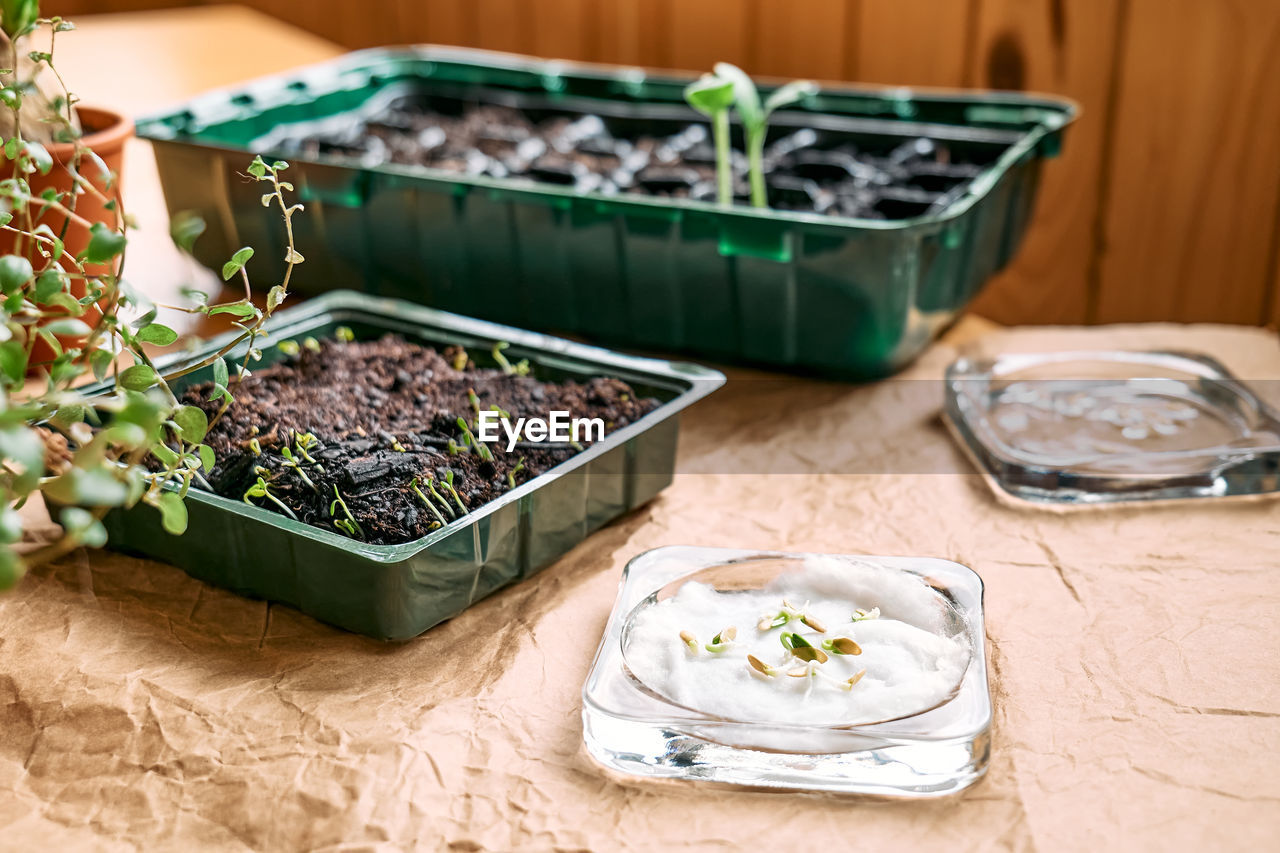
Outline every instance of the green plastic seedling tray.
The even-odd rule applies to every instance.
[[[434,347],[463,344],[482,367],[494,342],[509,341],[508,358],[529,358],[537,378],[555,381],[605,375],[627,380],[638,394],[662,401],[657,409],[559,465],[422,539],[399,545],[368,545],[245,503],[194,489],[188,492],[189,527],[181,537],[163,531],[158,511],[144,504],[106,516],[111,548],[163,560],[202,580],[249,596],[289,604],[323,621],[373,638],[397,640],[414,637],[500,588],[530,576],[575,546],[595,529],[648,500],[671,482],[675,460],[679,411],[724,384],[723,374],[694,365],[634,357],[401,302],[339,290],[278,313],[268,326],[272,340],[330,336],[339,325],[351,328],[358,340],[393,332]],[[213,339],[180,360],[204,358],[231,339]],[[212,368],[183,376],[178,388],[210,380]],[[277,349],[268,348],[259,367],[280,357]]]
[[[774,114],[773,135],[815,126],[835,140],[881,148],[926,135],[990,165],[941,211],[899,220],[855,219],[624,194],[609,196],[521,179],[469,177],[427,168],[390,165],[362,168],[350,158],[289,156],[292,178],[309,210],[296,221],[298,246],[310,262],[294,278],[299,292],[320,292],[335,281],[358,282],[364,291],[525,327],[574,333],[615,344],[692,353],[721,360],[866,379],[889,374],[911,360],[960,313],[989,277],[1007,263],[1022,240],[1036,196],[1042,158],[1056,153],[1076,109],[1070,101],[1015,93],[928,93],[902,89],[826,88],[799,107]],[[456,48],[415,47],[359,51],[330,62],[205,95],[170,112],[138,121],[138,135],[152,140],[169,209],[202,213],[210,228],[198,245],[200,261],[216,269],[241,245],[261,247],[254,263],[284,257],[276,214],[263,209],[256,184],[239,179],[251,152],[271,154],[283,131],[307,131],[339,116],[375,113],[398,96],[502,103],[528,108],[591,112],[618,126],[670,132],[702,119],[683,104],[681,92],[690,77],[655,75],[633,68],[562,63]]]

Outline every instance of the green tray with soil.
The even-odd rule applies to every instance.
[[[360,282],[363,290],[519,326],[576,333],[616,344],[688,352],[723,360],[861,378],[888,375],[918,354],[1014,254],[1029,222],[1043,158],[1055,154],[1076,107],[1068,101],[1016,93],[926,93],[900,89],[827,88],[772,117],[765,156],[771,209],[713,204],[706,121],[682,102],[689,77],[652,75],[633,68],[571,64],[450,48],[419,47],[360,51],[331,62],[202,96],[173,111],[138,122],[139,135],[152,140],[170,211],[197,210],[210,226],[197,251],[201,261],[215,268],[239,246],[278,244],[275,223],[236,170],[248,151],[275,153],[294,164],[296,186],[312,212],[296,239],[309,262],[294,281],[299,291],[320,292],[335,281]]]
[[[181,537],[164,532],[158,512],[145,504],[106,517],[111,547],[173,563],[199,579],[254,597],[289,604],[323,621],[375,638],[406,639],[417,635],[496,590],[542,569],[605,523],[652,498],[672,480],[679,411],[724,383],[722,374],[693,365],[637,358],[392,300],[339,290],[279,313],[267,327],[276,346],[267,348],[206,440],[219,456],[205,489],[188,491],[189,526]],[[605,434],[580,432],[578,442],[521,440],[509,451],[505,434],[499,444],[474,440],[481,413],[501,408],[511,421],[567,410],[572,418],[600,418]],[[204,401],[214,374],[211,366],[181,379],[174,390],[192,402]],[[214,339],[181,360],[200,359],[223,345]]]

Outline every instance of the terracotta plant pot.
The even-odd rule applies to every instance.
[[[134,132],[133,121],[109,110],[78,106],[77,113],[85,132],[81,143],[95,153],[118,178],[109,190],[93,165],[82,163],[81,172],[108,198],[119,198],[125,144]],[[55,143],[47,146],[54,163],[48,175],[34,173],[27,178],[34,198],[49,188],[68,193],[72,188],[72,177],[66,166],[74,158],[76,143]],[[73,221],[68,224],[65,216],[51,211],[41,216],[37,223],[46,223],[57,234],[66,226],[64,243],[67,251],[75,256],[87,247],[90,235],[89,229]],[[75,212],[90,222],[112,222],[113,214],[105,208],[103,200],[89,192],[78,196]],[[38,339],[34,345],[30,364],[34,365],[54,358],[55,354],[43,339]],[[13,234],[7,234],[0,242],[0,254],[13,252]],[[86,323],[93,325],[101,315],[95,307],[91,307],[83,318]],[[79,299],[85,295],[84,282],[74,281],[71,287],[72,294]],[[106,273],[110,271],[109,265],[87,267],[90,272]],[[76,339],[59,337],[64,346],[76,346]]]

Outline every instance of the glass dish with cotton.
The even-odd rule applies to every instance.
[[[658,779],[689,779],[753,787],[918,797],[942,796],[968,787],[986,771],[992,712],[986,674],[981,581],[969,568],[942,559],[743,551],[717,548],[667,547],[643,553],[630,562],[583,693],[584,737],[589,754],[614,772]]]

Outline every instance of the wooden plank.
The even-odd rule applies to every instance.
[[[1278,198],[1274,232],[1272,244],[1272,273],[1266,314],[1264,316],[1264,322],[1272,329],[1280,330],[1280,198]]]
[[[1070,4],[1055,0],[982,0],[976,27],[976,44],[969,74],[979,87],[1024,89],[1066,95],[1082,105],[1082,116],[1068,131],[1061,156],[1044,164],[1043,178],[1030,229],[1012,263],[989,284],[974,305],[974,311],[1002,323],[1084,323],[1088,317],[1089,279],[1096,251],[1095,225],[1105,151],[1119,10],[1114,0],[1076,0]]]
[[[1210,321],[1257,324],[1262,321],[1273,270],[1271,252],[1280,179],[1274,156],[1280,148],[1280,49],[1280,4],[1263,0],[1131,0],[1120,83],[1104,224],[1105,242],[1099,270],[1097,320],[1101,322],[1140,320]]]
[[[847,55],[849,77],[863,82],[918,86],[965,86],[967,70],[967,48],[973,3],[958,0],[857,0],[856,40]]]
[[[542,57],[588,61],[596,58],[596,36],[599,24],[598,12],[603,4],[590,0],[539,0],[532,22],[532,53]]]
[[[472,0],[471,5],[475,8],[477,46],[488,49],[521,53],[531,53],[533,48],[532,19],[536,14],[535,4],[524,0]]]
[[[668,67],[692,71],[709,71],[717,61],[726,61],[747,69],[752,68],[751,41],[749,27],[755,5],[751,0],[698,0],[694,2],[675,0],[667,8],[665,33],[669,54],[662,63]]]
[[[596,61],[630,65],[668,66],[670,61],[665,37],[669,4],[664,0],[612,0],[597,4],[598,22]]]
[[[837,81],[846,77],[849,46],[854,37],[853,26],[857,0],[760,0],[754,20],[752,74]]]

